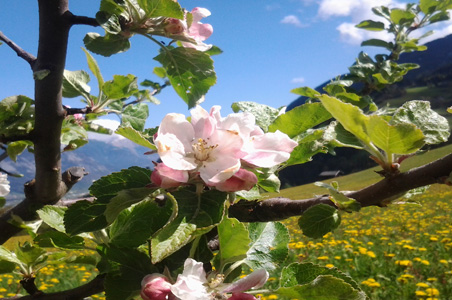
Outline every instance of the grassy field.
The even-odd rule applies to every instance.
[[[393,205],[386,208],[371,207],[362,209],[359,213],[343,214],[341,226],[332,233],[328,234],[322,239],[314,240],[303,236],[297,225],[297,218],[292,218],[284,222],[291,232],[290,255],[288,259],[292,262],[311,262],[333,268],[337,268],[353,277],[372,299],[399,300],[407,299],[426,300],[452,300],[452,188],[442,185],[434,185],[426,193],[415,198],[416,204]],[[62,290],[80,285],[98,275],[95,267],[88,264],[63,264],[56,259],[60,256],[57,253],[49,265],[39,271],[36,280],[38,288],[45,292]],[[341,188],[346,190],[359,189],[380,179],[373,169],[334,179],[339,182]],[[0,274],[0,298],[14,296],[18,294],[26,294],[19,285],[20,276],[16,274]],[[452,144],[445,147],[411,158],[403,163],[404,170],[424,164],[452,152]],[[324,190],[310,184],[284,190],[278,195],[295,199],[310,197],[316,194],[324,194]],[[277,275],[272,275],[269,281],[269,287],[278,287]],[[93,255],[92,251],[70,252],[74,256]],[[7,248],[13,248],[16,243],[25,239],[19,238],[6,243]],[[278,299],[277,295],[262,295],[262,300]],[[104,299],[104,295],[94,295],[92,299]]]

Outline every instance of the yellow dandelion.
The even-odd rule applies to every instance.
[[[438,279],[434,277],[429,277],[431,278],[427,278],[427,281],[432,282],[439,280]]]
[[[278,296],[273,294],[272,294],[268,296],[267,299],[272,300],[278,299]]]
[[[442,264],[448,264],[448,261],[443,259],[442,259],[438,261]]]
[[[438,296],[440,294],[438,289],[432,288],[427,288],[426,291],[427,295],[430,296]]]
[[[326,264],[325,267],[330,268],[334,268],[334,265],[332,264]]]
[[[365,254],[368,256],[372,258],[376,258],[376,255],[373,251],[369,251]]]
[[[328,256],[321,256],[316,258],[319,260],[328,260],[329,259]]]
[[[419,287],[423,288],[427,288],[430,286],[426,283],[420,282],[421,283],[417,283],[416,286]]]
[[[419,291],[421,290],[415,292],[416,296],[427,296],[427,293],[423,291]]]
[[[421,263],[425,265],[430,265],[429,261],[425,260],[422,260]]]

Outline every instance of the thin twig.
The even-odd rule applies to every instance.
[[[91,26],[96,27],[100,26],[96,19],[91,17],[81,16],[75,15],[69,11],[67,11],[64,13],[64,17],[66,17],[70,24],[73,25],[87,25]]]
[[[31,68],[33,69],[33,66],[36,60],[36,57],[24,50],[7,37],[0,31],[0,40],[4,42],[12,49],[15,51],[18,56],[22,58],[29,63]]]

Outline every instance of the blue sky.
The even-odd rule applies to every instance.
[[[355,29],[353,25],[372,17],[370,8],[379,5],[397,6],[409,1],[377,0],[250,0],[245,1],[191,0],[180,0],[181,6],[189,10],[196,6],[208,8],[213,14],[202,22],[213,25],[214,33],[206,42],[220,47],[225,53],[213,57],[218,79],[207,95],[203,107],[207,109],[214,105],[222,105],[223,115],[231,112],[230,105],[237,101],[253,101],[276,107],[287,105],[297,97],[289,90],[302,86],[315,87],[329,79],[346,72],[360,50],[373,53],[376,49],[359,47],[360,42],[370,37],[369,32]],[[37,54],[37,1],[23,0],[0,1],[0,31],[31,53]],[[135,74],[140,82],[145,79],[156,80],[151,70],[158,64],[153,60],[158,50],[155,44],[139,36],[131,38],[132,47],[129,51],[106,58],[95,55],[105,79],[110,80],[114,74]],[[23,94],[33,98],[33,79],[29,66],[15,55],[5,44],[0,49],[0,99],[14,95]],[[102,29],[76,25],[71,32],[66,70],[88,70],[82,47],[82,39],[87,32],[96,31],[102,33]],[[165,113],[178,112],[188,115],[187,107],[171,89],[167,88],[157,97],[161,102],[160,106],[150,105],[150,116],[147,126],[153,127],[159,124]],[[70,0],[70,10],[77,15],[95,16],[100,1],[90,0]],[[452,34],[452,23],[448,22],[436,28],[437,34],[430,39]],[[73,107],[83,107],[78,99],[65,102]],[[91,76],[92,89],[96,86],[95,77]]]

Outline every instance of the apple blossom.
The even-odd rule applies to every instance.
[[[190,258],[185,260],[183,273],[178,275],[176,282],[171,287],[171,291],[177,298],[185,300],[212,300],[211,293],[207,291],[207,284],[206,274],[203,268],[203,262],[198,262]]]
[[[4,174],[0,172],[0,197],[4,197],[8,195],[10,191],[10,183],[7,179],[7,174]]]
[[[184,47],[194,48],[200,51],[205,51],[209,50],[212,46],[204,43],[203,42],[212,35],[213,31],[213,27],[209,24],[204,24],[200,22],[201,19],[207,17],[211,15],[210,11],[205,8],[195,7],[197,8],[192,9],[191,13],[193,17],[192,23],[188,29],[187,34],[190,38],[194,39],[195,43],[189,42],[181,42]]]
[[[166,277],[160,274],[153,273],[144,277],[141,283],[142,288],[140,294],[143,300],[164,300],[169,299],[169,295],[171,294],[171,285]]]
[[[182,114],[169,114],[165,116],[159,128],[155,142],[158,153],[161,159],[165,165],[176,170],[185,170],[198,173],[202,180],[208,185],[213,185],[226,180],[233,176],[240,168],[240,159],[243,154],[241,151],[243,144],[243,140],[237,132],[228,130],[217,129],[215,125],[215,120],[208,115],[203,117],[205,111],[198,105],[192,112],[192,119],[189,123]]]

